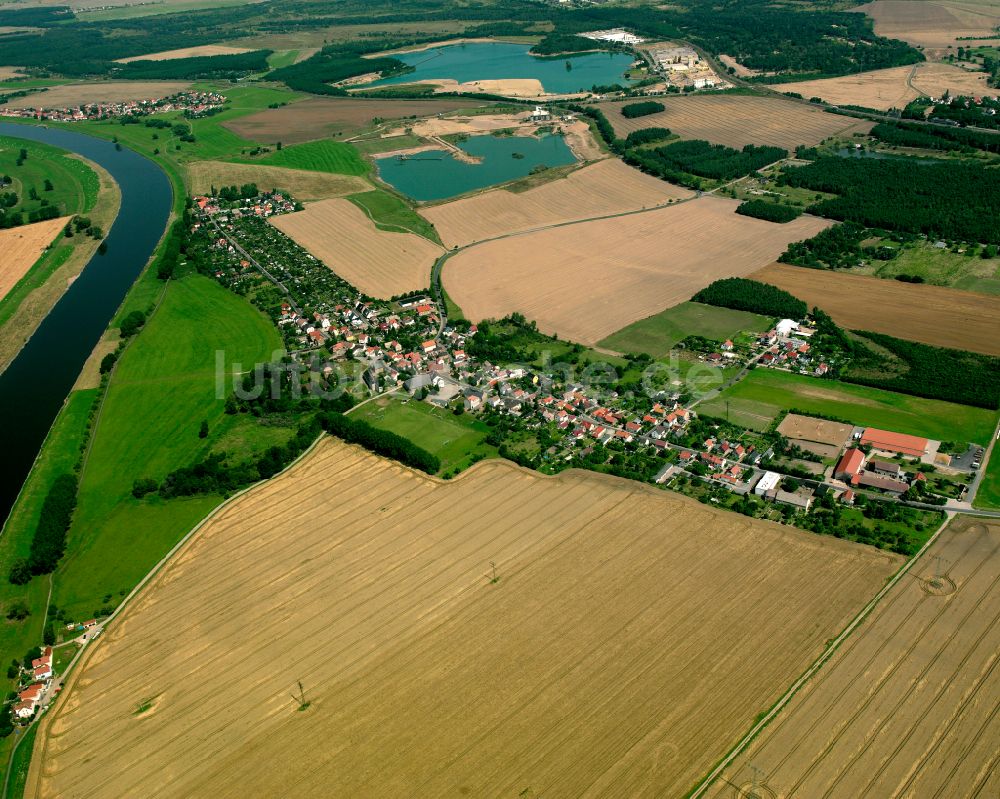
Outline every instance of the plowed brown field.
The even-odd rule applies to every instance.
[[[45,250],[59,234],[68,221],[69,216],[8,229],[0,230],[0,291],[1,300],[29,270]]]
[[[477,245],[457,254],[446,263],[443,271],[444,287],[469,319],[499,318],[517,311],[538,322],[540,329],[583,343],[596,342],[632,323],[689,299],[696,292],[718,278],[745,275],[774,260],[791,242],[811,237],[831,223],[806,215],[782,226],[733,213],[739,202],[716,197],[704,197],[670,207],[626,216],[568,225]]]
[[[819,306],[844,327],[879,332],[936,346],[967,350],[1000,356],[1000,297],[923,284],[913,284],[867,276],[809,269],[774,263],[754,274],[751,278],[777,286],[800,298],[810,306]]]
[[[691,197],[691,192],[642,173],[615,159],[607,159],[570,173],[567,177],[521,192],[498,189],[470,197],[422,209],[420,213],[433,224],[447,247],[460,246],[505,234],[525,231],[548,225],[662,205],[673,199]]]
[[[1000,670],[1000,523],[964,518],[950,525],[909,575],[900,582],[817,675],[813,678],[706,795],[719,799],[731,799],[752,785],[751,763],[763,773],[759,797],[994,797],[1000,795]]]
[[[996,33],[994,29],[1000,22],[1000,7],[995,2],[970,0],[941,0],[876,0],[865,5],[856,7],[850,10],[867,13],[874,20],[875,32],[879,35],[903,40],[915,46],[935,50],[958,45],[968,46],[972,42],[958,41],[960,37],[990,36]],[[983,44],[993,44],[991,40]]]
[[[348,200],[332,199],[313,204],[303,211],[271,218],[272,224],[305,248],[340,276],[370,296],[385,298],[428,287],[432,264],[443,251],[441,247],[416,234],[382,231],[377,228],[366,213]]]
[[[633,119],[623,117],[619,109],[633,100],[600,104],[619,137],[638,129],[652,127],[665,127],[686,139],[702,139],[740,149],[748,144],[778,146],[791,151],[798,145],[814,145],[830,135],[870,130],[873,123],[831,114],[804,104],[781,98],[731,95],[695,95],[687,97],[660,97],[656,99],[666,107],[665,111]]]
[[[484,101],[460,98],[407,100],[395,99],[368,99],[346,97],[342,98],[312,98],[275,109],[269,109],[223,123],[228,128],[238,135],[251,141],[268,142],[281,141],[285,144],[294,144],[326,137],[347,131],[357,131],[371,124],[373,119],[397,119],[414,116],[421,117],[485,105]]]
[[[988,90],[986,72],[973,73],[948,64],[928,63],[885,69],[834,78],[783,84],[780,90],[797,92],[806,98],[817,96],[833,104],[851,104],[884,110],[894,107],[901,108],[922,93],[940,97],[947,89],[951,94],[979,95]]]
[[[870,598],[901,561],[888,553],[726,513],[637,483],[583,472],[545,478],[502,461],[483,462],[451,482],[438,481],[328,439],[295,468],[218,512],[95,645],[41,731],[26,796],[123,797],[214,797],[680,796]],[[309,707],[300,713],[291,695],[301,679]]]
[[[202,194],[210,192],[212,187],[216,187],[254,183],[262,190],[275,188],[287,190],[298,200],[304,201],[339,197],[372,189],[369,183],[359,177],[255,164],[244,164],[214,161],[195,161],[187,165],[193,194]]]

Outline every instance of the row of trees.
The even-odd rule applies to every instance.
[[[34,532],[27,558],[20,558],[13,563],[9,576],[10,582],[17,585],[25,584],[34,576],[51,573],[56,567],[65,550],[66,535],[71,523],[74,510],[76,506],[78,485],[77,478],[72,474],[61,474],[53,482],[43,503],[38,523]]]
[[[831,219],[851,221],[867,227],[906,231],[944,238],[1000,244],[1000,171],[972,163],[947,161],[937,165],[910,158],[885,159],[825,157],[804,166],[786,169],[779,180],[782,184],[835,194],[839,196],[815,204],[808,210]]]
[[[717,280],[697,293],[691,300],[701,303],[757,313],[763,315],[798,319],[805,316],[808,309],[806,303],[787,292],[772,285],[744,278],[733,277]]]
[[[349,443],[355,443],[379,455],[390,458],[430,474],[434,474],[440,470],[440,461],[436,456],[413,443],[408,439],[393,433],[373,427],[366,422],[354,419],[332,410],[320,417],[320,423],[327,432]]]
[[[964,128],[946,128],[926,126],[903,122],[889,123],[882,122],[875,125],[869,134],[887,144],[945,151],[956,151],[968,153],[979,151],[995,153],[1000,152],[1000,135]]]

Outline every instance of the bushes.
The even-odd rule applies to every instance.
[[[142,328],[146,321],[146,316],[144,312],[140,310],[134,310],[125,316],[120,324],[120,333],[123,338],[129,337],[135,334]]]
[[[185,232],[185,221],[175,220],[172,224],[167,235],[164,248],[157,266],[157,277],[162,280],[167,280],[174,276],[182,251]]]
[[[330,412],[321,417],[320,422],[325,431],[349,443],[356,443],[375,453],[398,461],[402,463],[430,474],[435,474],[440,468],[440,463],[438,458],[407,439],[393,433],[375,428],[363,421],[356,421],[337,412]]]
[[[53,482],[43,503],[38,524],[35,530],[27,559],[20,559],[13,564],[9,577],[10,582],[17,584],[25,584],[33,576],[50,573],[54,570],[65,549],[65,541],[77,500],[78,479],[72,474],[61,474]]]
[[[753,312],[763,315],[797,319],[804,317],[807,311],[806,304],[789,293],[771,285],[743,278],[725,278],[714,282],[697,293],[691,300],[705,304]]]
[[[759,200],[747,200],[739,205],[735,213],[776,223],[788,223],[801,215],[801,210],[785,205]]]
[[[862,257],[861,243],[868,234],[865,228],[852,222],[845,222],[826,229],[809,239],[791,243],[778,260],[787,263],[815,268],[844,268],[853,266],[859,263]]]
[[[640,129],[628,134],[624,141],[625,147],[635,147],[651,143],[668,139],[673,135],[670,129],[659,127],[653,127]]]
[[[642,102],[631,103],[626,105],[621,108],[621,114],[625,117],[630,119],[644,116],[664,111],[665,107],[662,103],[655,101],[640,101]]]

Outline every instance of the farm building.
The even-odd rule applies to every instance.
[[[920,458],[926,454],[928,449],[928,440],[920,437],[872,428],[866,428],[860,439],[860,444],[870,446],[874,449],[893,452],[903,455]]]
[[[754,488],[754,493],[759,496],[764,496],[767,492],[776,488],[781,479],[781,474],[769,471],[764,473]]]
[[[864,454],[860,449],[852,448],[846,451],[837,464],[834,470],[834,477],[848,481],[857,476],[864,465]]]

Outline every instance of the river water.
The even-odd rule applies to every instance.
[[[0,134],[43,142],[82,155],[106,169],[121,188],[121,207],[115,222],[106,233],[107,253],[94,255],[0,378],[0,414],[2,453],[0,460],[0,520],[5,520],[52,424],[86,360],[154,250],[165,229],[173,202],[172,188],[166,175],[156,163],[128,149],[116,150],[114,143],[77,133],[66,127],[43,127],[0,122]]]

